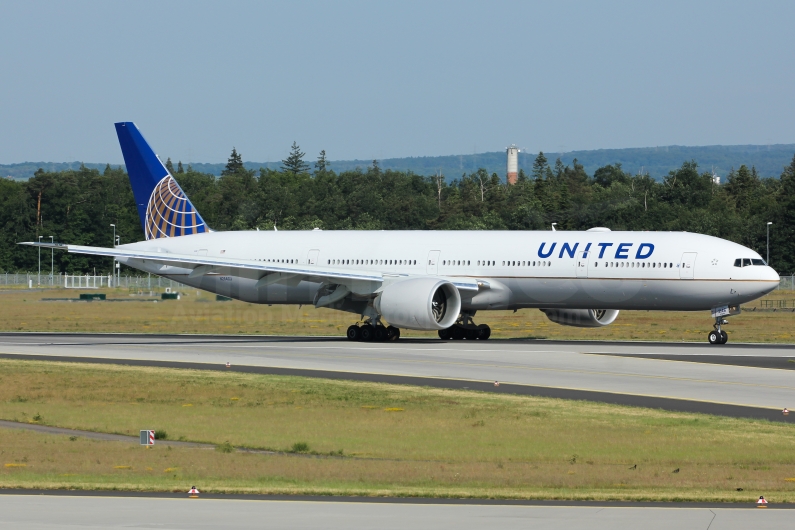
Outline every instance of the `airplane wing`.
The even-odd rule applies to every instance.
[[[343,285],[356,294],[371,294],[379,291],[384,284],[411,277],[407,274],[394,274],[363,270],[348,270],[343,268],[315,265],[285,264],[233,258],[200,256],[132,249],[96,247],[55,243],[22,242],[18,244],[64,250],[70,253],[115,257],[120,260],[154,264],[188,270],[188,277],[193,278],[208,274],[226,274],[258,278],[257,288],[276,283],[296,283],[303,280]],[[459,289],[477,291],[479,288],[477,280],[469,278],[453,277],[445,278]],[[165,276],[176,272],[162,271]]]

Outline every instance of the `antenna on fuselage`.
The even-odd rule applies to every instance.
[[[552,223],[551,225],[552,231],[556,231],[556,228],[555,227],[557,223]]]

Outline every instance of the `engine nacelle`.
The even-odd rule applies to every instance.
[[[570,309],[541,309],[545,314],[549,320],[558,324],[577,327],[599,327],[606,326],[614,322],[619,314],[619,310]]]
[[[421,330],[438,330],[448,328],[454,324],[457,319],[461,309],[461,297],[456,287],[448,281],[430,277],[420,277],[407,279],[388,285],[374,301],[374,306],[377,312],[391,325],[401,328]]]

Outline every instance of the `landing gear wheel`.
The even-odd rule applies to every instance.
[[[346,335],[349,341],[356,341],[360,340],[361,335],[360,328],[356,325],[351,325],[347,330]]]
[[[715,330],[714,330],[709,333],[708,338],[710,344],[722,344],[722,335],[719,331]]]
[[[721,344],[726,344],[728,340],[728,335],[725,331],[721,330],[720,332],[721,336]]]
[[[460,340],[464,339],[465,335],[465,329],[462,327],[458,325],[454,325],[451,329],[451,338],[454,340]]]
[[[451,335],[452,328],[448,328],[444,329],[438,330],[438,335],[440,339],[445,340],[449,340],[452,338]]]
[[[376,328],[369,324],[365,324],[359,328],[360,330],[360,340],[366,342],[373,341],[376,337]]]
[[[481,340],[487,340],[490,336],[491,330],[489,326],[485,324],[482,324],[478,326],[477,330],[478,336],[477,338]]]
[[[392,326],[388,326],[386,329],[386,340],[391,341],[395,341],[399,339],[400,335],[400,329],[396,327]]]
[[[465,338],[468,340],[478,340],[479,336],[479,329],[475,328],[467,328],[469,329],[465,329]]]
[[[382,325],[377,325],[374,329],[374,340],[379,342],[383,341],[387,339],[387,329]]]

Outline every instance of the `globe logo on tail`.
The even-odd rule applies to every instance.
[[[145,234],[147,240],[161,238],[176,237],[210,231],[207,226],[176,181],[171,175],[167,174],[155,187],[152,192],[147,207],[146,215]]]

